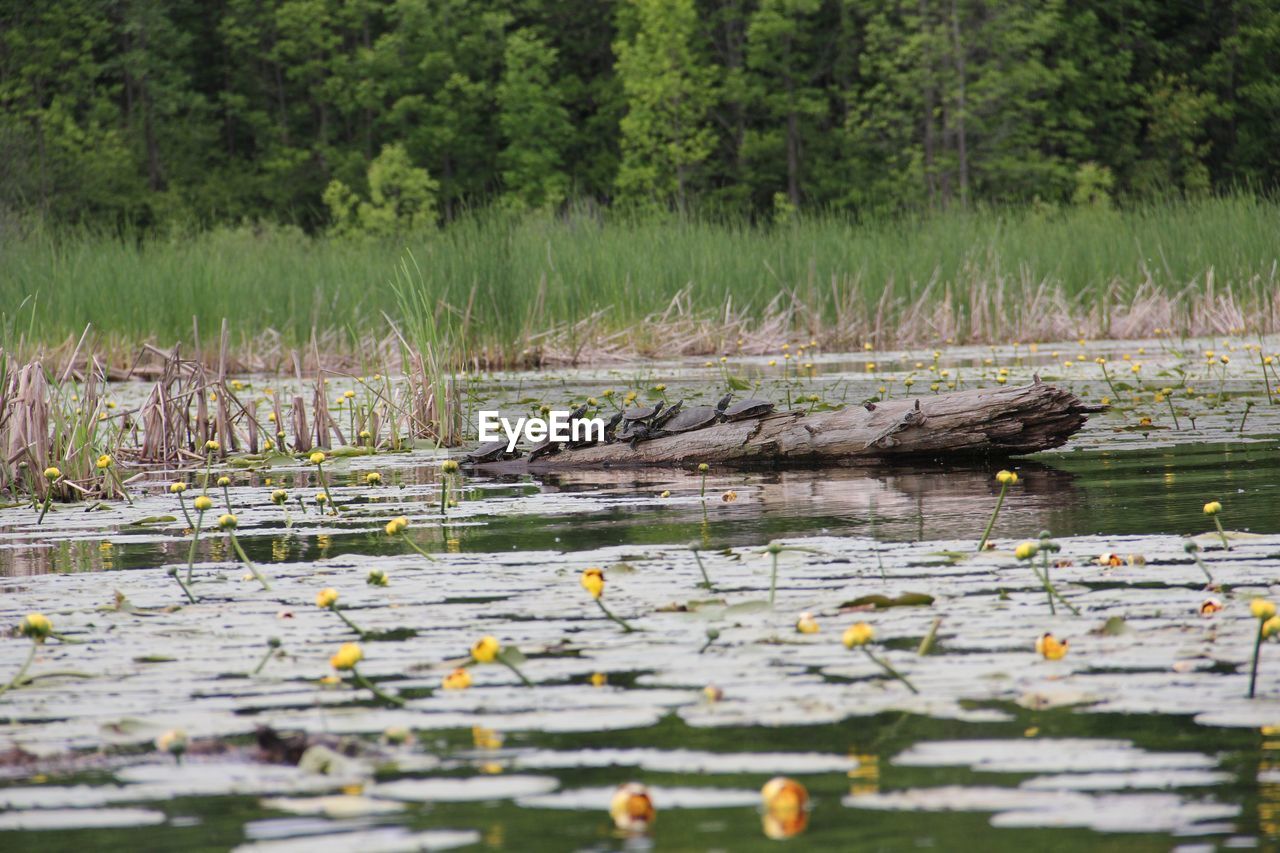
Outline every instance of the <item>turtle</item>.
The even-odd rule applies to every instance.
[[[626,431],[625,440],[629,440],[633,448],[638,442],[658,437],[664,434],[663,429],[666,424],[680,413],[683,401],[679,401],[663,411],[660,403],[657,411],[647,419],[634,422]]]
[[[631,441],[643,428],[647,429],[647,422],[661,413],[665,405],[662,401],[653,406],[637,406],[625,409],[622,413],[623,417],[620,427],[616,432],[616,437],[623,441]]]
[[[539,442],[530,449],[528,457],[529,461],[560,451],[561,442],[554,441],[549,434],[545,439]],[[572,434],[572,423],[585,415],[588,410],[588,405],[583,404],[571,412],[569,416],[570,428],[570,434]]]
[[[675,434],[697,430],[716,423],[731,399],[731,395],[725,395],[716,406],[697,406],[680,412],[662,425],[662,434],[667,435]]]
[[[754,399],[750,399],[728,406],[721,411],[721,418],[725,421],[737,421],[762,416],[773,412],[775,407],[773,403],[766,401]]]
[[[604,435],[604,443],[610,443],[616,440],[616,434],[617,428],[623,419],[623,412],[619,411],[612,416],[605,426]]]
[[[464,458],[468,463],[475,464],[492,462],[516,458],[520,455],[518,451],[512,452],[507,451],[508,442],[505,438],[483,444],[466,454]]]

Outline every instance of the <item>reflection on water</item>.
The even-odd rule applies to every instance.
[[[421,514],[411,533],[423,548],[436,551],[583,550],[612,545],[654,545],[700,541],[708,548],[758,545],[780,538],[822,534],[863,536],[889,541],[976,539],[998,493],[991,466],[917,463],[865,468],[715,471],[708,477],[706,501],[699,500],[700,477],[694,472],[669,469],[597,470],[555,474],[468,477],[460,506],[445,525],[439,520],[436,466],[394,468],[395,489],[350,492],[345,517],[331,522],[293,510],[293,527],[285,527],[283,513],[266,511],[264,521],[240,532],[251,558],[266,563],[399,552],[404,547],[382,534],[381,524],[391,513]],[[1002,511],[994,536],[1025,539],[1047,529],[1055,535],[1201,534],[1206,526],[1200,507],[1209,499],[1224,500],[1226,526],[1260,533],[1280,531],[1280,449],[1276,443],[1190,445],[1160,450],[1064,453],[1007,464],[1021,475]],[[177,527],[111,525],[103,542],[91,516],[79,515],[74,523],[45,529],[33,527],[30,517],[1,529],[0,573],[13,575],[154,566],[187,561],[187,539]],[[246,485],[233,490],[235,501],[266,503],[267,485],[244,474]],[[218,561],[229,559],[224,538],[206,534],[196,559]],[[731,504],[720,499],[730,489],[738,495]]]

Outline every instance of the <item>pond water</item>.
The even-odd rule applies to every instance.
[[[40,526],[29,508],[0,509],[0,623],[40,610],[69,641],[43,644],[31,667],[37,681],[0,695],[0,841],[6,848],[25,832],[46,848],[257,849],[755,850],[775,847],[762,819],[759,787],[775,775],[804,783],[812,803],[795,843],[807,849],[1207,849],[1271,845],[1280,835],[1280,651],[1264,645],[1257,699],[1245,699],[1256,625],[1248,603],[1280,586],[1280,412],[1237,357],[1228,371],[1210,372],[1198,359],[1212,341],[1142,353],[1145,388],[1132,383],[1065,448],[1021,460],[921,461],[856,469],[710,471],[644,470],[451,478],[457,506],[440,515],[442,451],[335,458],[329,466],[339,517],[323,516],[313,501],[273,506],[271,488],[314,494],[314,471],[291,461],[229,471],[241,545],[270,581],[269,592],[246,575],[224,535],[205,531],[195,551],[193,605],[161,567],[186,568],[191,537],[162,470],[132,483],[133,505],[57,507]],[[814,356],[819,375],[782,383],[763,359],[476,380],[474,400],[514,412],[611,388],[648,390],[660,382],[670,398],[717,397],[726,371],[747,377],[763,396],[816,393],[827,406],[904,392],[903,377],[965,370],[961,385],[1024,380],[1035,371],[1096,401],[1118,390],[1048,352],[950,351],[929,372],[930,354],[884,354],[869,377],[863,354]],[[338,590],[344,614],[367,633],[360,672],[406,705],[384,705],[350,683],[322,684],[331,654],[356,634],[313,600],[323,586]],[[439,689],[484,633],[521,650],[533,690],[500,665],[474,666],[468,690]],[[649,785],[658,816],[649,835],[620,835],[607,813],[613,788],[632,779]],[[1045,590],[1012,546],[1046,530],[1060,546],[1052,578],[1063,599],[1051,613]],[[875,627],[875,653],[907,677],[916,694],[839,638],[859,620]],[[608,607],[639,630],[627,634],[603,615],[578,582],[586,566],[605,568]],[[994,529],[995,550],[974,551],[1000,489],[992,475],[1001,466],[1020,473]],[[305,734],[303,766],[256,736],[258,729]],[[193,744],[184,763],[153,749],[157,735],[181,727]],[[0,681],[20,667],[30,645],[16,636],[0,642]],[[1151,393],[1175,381],[1209,390],[1177,396],[1175,418]],[[1044,631],[1070,642],[1065,658],[1046,661],[1032,647]],[[923,593],[923,604],[869,610],[858,598]],[[1232,549],[1226,552],[1201,505],[1220,499]],[[429,561],[382,529],[397,514]],[[1138,344],[1093,344],[1088,352],[1118,361]],[[1183,545],[1199,543],[1213,588]],[[812,612],[820,631],[797,633],[800,612]],[[251,674],[275,637],[281,644],[258,674]],[[365,583],[370,569],[386,572],[386,588]],[[782,544],[775,566],[765,544]]]

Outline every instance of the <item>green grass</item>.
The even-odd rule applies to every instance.
[[[430,317],[449,317],[452,336],[512,356],[534,335],[600,313],[594,332],[633,331],[641,341],[662,331],[639,322],[685,291],[694,314],[723,313],[726,305],[757,320],[780,293],[794,294],[809,326],[877,337],[880,343],[928,336],[897,327],[910,303],[930,306],[951,290],[960,338],[994,336],[970,317],[980,308],[961,303],[1001,297],[996,314],[1012,312],[1033,288],[1046,284],[1078,311],[1105,316],[1144,282],[1182,303],[1202,293],[1208,271],[1243,304],[1271,304],[1280,264],[1280,203],[1245,195],[1193,202],[1169,202],[1113,212],[1092,209],[982,210],[859,224],[818,214],[779,227],[704,221],[630,221],[609,215],[511,219],[490,212],[467,217],[439,231],[392,243],[310,237],[288,227],[224,228],[187,236],[138,241],[87,233],[53,234],[39,228],[1,238],[2,346],[61,343],[92,321],[99,335],[125,345],[150,338],[164,344],[190,339],[193,314],[210,342],[224,316],[242,345],[274,328],[288,344],[305,342],[313,329],[342,333],[350,343],[388,332],[383,315],[411,320],[412,335],[421,335]],[[1273,328],[1277,318],[1265,314],[1258,322]],[[886,289],[892,300],[876,315]]]

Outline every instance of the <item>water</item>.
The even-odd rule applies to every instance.
[[[37,682],[0,696],[0,752],[18,746],[0,765],[0,844],[27,826],[44,849],[302,849],[751,850],[776,846],[764,833],[757,791],[774,774],[805,784],[813,804],[798,842],[806,849],[1195,849],[1270,845],[1280,834],[1280,658],[1265,645],[1257,700],[1244,698],[1256,624],[1247,603],[1280,585],[1280,423],[1258,388],[1237,387],[1226,399],[1180,401],[1178,430],[1152,404],[1126,405],[1095,419],[1066,449],[1025,460],[960,465],[924,462],[862,469],[711,471],[702,501],[700,476],[688,471],[573,472],[542,476],[466,476],[447,520],[439,517],[439,457],[418,453],[335,460],[330,467],[341,519],[269,503],[270,487],[310,495],[316,487],[305,465],[231,473],[242,544],[273,584],[269,593],[244,577],[223,535],[206,533],[196,551],[194,606],[159,566],[185,567],[190,539],[162,470],[136,485],[134,506],[58,507],[40,528],[27,508],[0,509],[0,623],[40,609],[76,644],[49,641],[33,663]],[[353,632],[312,600],[322,586],[338,588],[344,614],[369,633],[360,672],[409,704],[385,708],[351,685],[323,686],[330,656]],[[323,775],[264,761],[253,745],[258,726],[308,735],[342,754]],[[500,666],[475,666],[470,690],[440,691],[440,682],[485,632],[523,650],[533,691]],[[659,819],[648,837],[620,837],[606,813],[611,789],[629,779],[650,784]],[[1081,616],[1050,612],[1043,588],[1010,549],[1046,529],[1062,546],[1052,578]],[[876,651],[920,688],[917,696],[839,640],[843,628],[862,619],[876,627]],[[995,529],[996,551],[972,553],[998,492],[992,472],[1006,465],[1020,473]],[[832,358],[823,394],[860,400],[867,389],[857,357]],[[606,568],[606,604],[643,630],[627,635],[601,615],[577,581],[589,565]],[[933,604],[869,612],[844,606],[858,595],[927,592]],[[176,726],[190,734],[193,752],[181,767],[151,748],[156,736]],[[410,536],[437,560],[429,563],[381,529],[396,514],[411,518]],[[17,636],[0,641],[0,680],[17,670],[29,646]],[[1221,499],[1233,549],[1223,553],[1201,504]],[[1030,647],[1045,630],[1071,643],[1063,661],[1043,661]],[[769,608],[770,540],[807,549],[780,554],[775,607]],[[1182,546],[1193,535],[1215,577],[1213,590]],[[571,376],[554,393],[571,397],[606,380]],[[673,388],[708,379],[693,369],[657,376]],[[813,612],[822,631],[798,635],[793,626],[799,611]],[[697,542],[715,589],[704,589],[688,543]],[[395,727],[415,732],[408,746],[379,739]],[[282,648],[254,678],[269,636]],[[372,567],[388,572],[386,589],[364,583]],[[915,652],[939,618],[931,655]],[[383,473],[383,487],[359,486],[368,470]],[[526,381],[507,399],[545,393]],[[1098,565],[1103,552],[1118,552],[1120,565]],[[1224,609],[1201,617],[1208,597]],[[1249,428],[1237,428],[1250,398]]]

